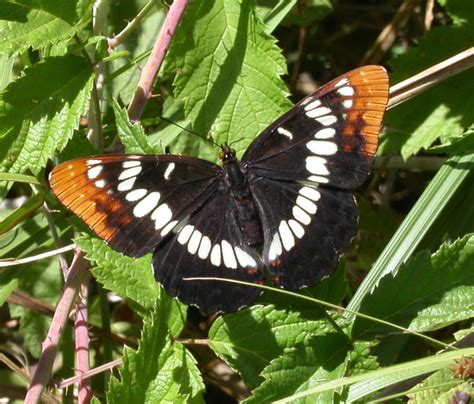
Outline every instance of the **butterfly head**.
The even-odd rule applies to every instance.
[[[235,161],[236,152],[235,149],[231,148],[227,143],[224,143],[224,144],[220,146],[221,150],[219,154],[219,158],[224,162],[222,163],[228,163],[234,161]]]

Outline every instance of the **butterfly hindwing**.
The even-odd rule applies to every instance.
[[[358,215],[354,198],[351,192],[287,181],[279,181],[261,178],[250,185],[259,210],[264,233],[263,259],[269,270],[273,283],[286,289],[294,290],[313,285],[333,272],[342,253],[346,251],[352,239],[356,235]]]
[[[172,236],[156,249],[153,259],[153,265],[156,279],[162,284],[170,295],[178,298],[185,303],[195,305],[209,313],[221,311],[225,312],[234,311],[256,300],[261,292],[258,288],[223,281],[203,280],[188,280],[183,278],[202,277],[213,277],[257,283],[263,282],[263,265],[259,256],[248,244],[236,220],[234,207],[235,202],[227,193],[216,192],[207,202],[187,220],[180,224]]]
[[[364,183],[371,170],[378,143],[378,138],[382,117],[388,101],[388,77],[385,69],[379,66],[366,66],[345,74],[322,87],[312,95],[304,99],[260,134],[248,148],[242,159],[242,165],[250,173],[260,176],[274,179],[308,181],[329,185],[344,189],[355,189]]]
[[[204,160],[168,155],[110,155],[73,160],[58,166],[50,173],[50,184],[53,191],[62,203],[85,222],[96,234],[116,250],[130,256],[139,257],[154,249],[163,237],[167,235],[182,218],[190,214],[209,198],[214,191],[221,168]]]

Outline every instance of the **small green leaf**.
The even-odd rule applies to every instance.
[[[285,348],[291,347],[299,343],[303,343],[315,335],[321,335],[333,329],[326,321],[317,319],[321,312],[314,307],[298,311],[277,310],[271,306],[256,306],[236,313],[223,316],[216,320],[209,331],[209,346],[221,357],[240,373],[249,387],[255,387],[260,383],[259,374],[272,360],[282,354]]]
[[[27,202],[13,212],[7,217],[0,222],[0,235],[11,229],[31,215],[40,207],[42,206],[44,199],[44,192],[40,193],[37,193],[27,200]]]
[[[151,264],[151,256],[147,255],[141,258],[130,258],[112,250],[104,243],[96,238],[88,236],[84,236],[75,240],[77,245],[86,253],[86,258],[94,264],[94,268],[91,271],[96,279],[103,284],[105,288],[112,290],[122,297],[132,300],[140,305],[145,309],[150,309],[158,295],[158,286],[153,276]]]
[[[146,136],[140,123],[131,124],[128,119],[128,115],[125,109],[124,110],[115,99],[113,102],[113,107],[119,136],[123,145],[124,145],[127,154],[152,154],[162,152],[154,148],[149,144]]]
[[[167,55],[167,71],[176,75],[174,83],[176,99],[184,100],[186,117],[192,120],[194,130],[203,135],[211,134],[215,142],[220,143],[235,141],[235,148],[242,152],[259,132],[292,105],[286,98],[287,92],[280,76],[286,73],[286,66],[280,51],[275,45],[275,39],[265,33],[265,27],[256,15],[254,1],[248,0],[238,2],[226,0],[217,0],[210,2],[191,2],[188,7]]]
[[[427,151],[437,153],[460,154],[474,153],[474,131],[470,130],[462,135],[461,136],[453,137],[443,144],[436,146],[432,147]]]
[[[451,245],[444,245],[432,256],[425,252],[419,254],[405,265],[401,267],[396,276],[389,274],[383,278],[372,294],[367,296],[361,305],[360,312],[420,332],[436,330],[456,322],[474,317],[474,307],[471,297],[474,293],[474,272],[468,269],[474,267],[474,236],[467,236]],[[355,322],[353,329],[353,338],[366,339],[376,335],[394,331],[390,327],[358,317]]]
[[[323,336],[315,337],[308,346],[298,345],[293,349],[284,353],[265,368],[262,374],[265,380],[258,388],[253,391],[253,396],[245,402],[254,403],[271,402],[308,389],[321,383],[341,378],[344,374],[346,367],[345,359],[350,345],[349,339],[345,335],[332,333]],[[333,390],[308,396],[312,403],[326,403],[335,402],[337,391]],[[308,402],[302,399],[292,402]]]
[[[407,395],[411,402],[418,403],[448,403],[455,390],[466,391],[470,393],[474,393],[474,391],[471,386],[466,390],[465,389],[469,383],[463,383],[463,380],[457,379],[450,369],[445,368],[438,371],[426,378],[423,382],[418,384],[410,390]],[[460,387],[465,384],[464,388]],[[443,400],[443,395],[445,396]]]
[[[15,3],[11,1],[0,0],[0,35],[2,39],[0,43],[0,53],[19,54],[30,48],[36,49],[71,38],[78,33],[90,14],[81,15],[86,9],[85,2],[77,0],[64,0],[60,2],[52,0],[44,0],[40,2],[33,0],[25,0]]]
[[[397,152],[401,149],[402,156],[406,159],[424,148],[429,148],[438,138],[443,144],[460,135],[473,121],[474,100],[471,95],[474,91],[474,70],[471,68],[444,81],[420,95],[391,110],[386,114],[385,123],[391,129],[384,137],[380,150],[384,153]],[[452,26],[435,27],[417,42],[417,46],[410,49],[406,53],[392,59],[390,63],[393,71],[391,78],[392,83],[396,83],[413,75],[462,51],[471,47],[474,40],[474,33],[472,26],[474,19],[473,7],[469,2],[453,0],[445,0],[445,5],[448,13],[453,20]]]
[[[52,57],[26,70],[25,75],[10,84],[0,95],[0,169],[12,172],[23,172],[28,169],[37,174],[46,164],[47,160],[53,156],[56,150],[62,150],[78,125],[81,117],[87,111],[89,99],[93,81],[93,71],[85,59],[72,55],[61,57]]]
[[[138,350],[134,351],[128,348],[124,349],[123,364],[120,370],[120,380],[112,377],[107,394],[107,403],[125,403],[190,402],[202,402],[200,398],[204,387],[197,370],[195,361],[182,345],[172,341],[167,326],[170,319],[165,308],[159,301],[148,317],[144,318],[144,326]]]

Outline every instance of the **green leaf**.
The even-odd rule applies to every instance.
[[[299,343],[304,343],[314,336],[324,334],[333,328],[324,320],[316,319],[320,312],[314,308],[298,311],[277,310],[271,306],[254,306],[249,309],[220,317],[216,320],[209,331],[209,346],[222,358],[241,374],[247,385],[255,388],[260,382],[259,375],[263,368],[267,366],[271,360],[282,354],[285,348],[292,347]]]
[[[446,143],[436,146],[431,147],[428,151],[437,153],[460,154],[474,153],[474,130],[471,130],[460,136],[450,138]]]
[[[420,244],[426,237],[440,216],[459,194],[465,184],[469,184],[471,167],[474,161],[474,154],[465,156],[455,156],[446,161],[425,190],[397,230],[392,238],[378,258],[371,270],[357,290],[347,308],[353,311],[358,311],[363,298],[371,292],[385,274],[396,272],[401,264],[407,261]],[[352,315],[346,315],[347,318],[352,318]]]
[[[265,32],[269,34],[275,29],[297,3],[297,0],[279,0],[276,5],[270,8],[259,7],[259,14],[266,26]]]
[[[182,345],[172,341],[167,328],[170,319],[167,315],[166,307],[158,303],[149,317],[145,318],[143,330],[138,350],[134,351],[128,348],[124,349],[123,364],[120,370],[120,381],[112,377],[107,394],[107,403],[134,403],[181,402],[202,402],[200,398],[204,385],[199,377],[195,361]]]
[[[221,143],[235,141],[235,148],[242,152],[255,136],[259,132],[291,106],[286,98],[287,92],[280,76],[286,73],[286,66],[280,51],[275,45],[275,39],[265,33],[265,27],[256,15],[254,2],[250,0],[235,1],[231,0],[218,0],[211,2],[191,2],[188,7],[172,43],[167,59],[167,71],[176,74],[174,82],[176,99],[184,100],[186,117],[192,120],[194,130],[203,135],[210,134],[217,143]]]
[[[86,254],[86,258],[95,265],[91,270],[95,278],[106,288],[115,292],[121,297],[132,300],[140,306],[135,307],[142,316],[150,310],[157,298],[160,302],[161,307],[166,307],[167,316],[171,319],[168,327],[174,335],[178,335],[181,331],[186,320],[186,306],[175,299],[170,298],[158,285],[154,278],[151,262],[151,255],[147,255],[141,258],[131,258],[112,250],[103,242],[96,238],[85,235],[76,239],[76,243]]]
[[[163,152],[163,151],[153,147],[149,144],[146,136],[140,123],[131,124],[128,119],[128,115],[125,109],[122,108],[115,99],[113,102],[113,107],[119,136],[123,145],[124,145],[127,154],[153,154]]]
[[[442,143],[446,143],[452,138],[461,134],[473,121],[474,99],[470,96],[474,91],[474,69],[468,69],[462,73],[442,82],[431,89],[409,101],[391,110],[386,114],[385,123],[393,131],[385,136],[381,145],[381,152],[399,151],[401,147],[402,156],[406,159],[422,149],[430,147],[435,140],[440,139]],[[445,0],[445,5],[450,16],[453,20],[453,26],[435,27],[419,40],[416,47],[412,48],[406,53],[391,60],[390,64],[392,68],[391,81],[395,83],[407,78],[472,46],[474,39],[474,32],[471,27],[474,22],[474,15],[472,5],[468,2],[456,0]]]
[[[407,395],[412,402],[423,403],[439,403],[448,402],[456,390],[468,392],[472,394],[474,391],[468,384],[462,380],[456,378],[451,370],[446,368],[438,371],[426,378],[423,382],[418,384],[410,390]]]
[[[456,322],[474,317],[474,307],[471,297],[474,293],[474,272],[468,269],[474,267],[474,236],[467,236],[451,245],[443,245],[436,253],[431,256],[426,252],[420,253],[401,268],[395,277],[390,274],[384,277],[373,293],[365,298],[359,312],[420,332],[436,330]],[[360,339],[394,331],[390,327],[361,318],[356,318],[353,329],[353,337]]]
[[[19,174],[11,173],[0,172],[0,181],[8,181],[17,182],[28,183],[36,185],[42,185],[35,177],[28,175]]]
[[[303,391],[327,381],[334,380],[342,377],[346,367],[345,359],[350,345],[348,338],[341,334],[328,334],[320,337],[315,337],[308,346],[299,345],[292,350],[286,352],[264,369],[262,375],[265,379],[261,386],[254,390],[251,398],[245,402],[252,403],[272,402],[298,392]],[[312,403],[324,403],[335,402],[337,391],[328,391],[309,396]],[[304,400],[296,400],[293,402],[308,402]]]
[[[0,235],[13,228],[28,217],[32,215],[38,208],[42,206],[44,199],[44,192],[33,195],[31,198],[30,198],[20,207],[13,212],[7,217],[0,222]]]
[[[323,383],[317,386],[285,398],[275,402],[280,403],[294,402],[294,400],[317,393],[333,390],[343,386],[350,386],[349,394],[345,398],[346,402],[354,402],[372,395],[373,393],[386,387],[405,380],[444,368],[449,365],[454,363],[454,360],[459,359],[464,355],[472,355],[474,352],[474,348],[467,348],[440,354],[396,365],[354,376],[341,378]]]
[[[71,55],[61,57],[52,57],[26,70],[25,75],[10,84],[0,95],[0,162],[0,169],[12,172],[22,172],[28,169],[37,174],[45,166],[48,159],[53,156],[55,151],[63,148],[78,126],[81,116],[87,111],[89,99],[93,81],[93,71],[84,58]]]
[[[158,295],[158,286],[152,273],[151,264],[151,256],[147,255],[141,258],[130,258],[112,250],[103,242],[95,238],[88,236],[84,236],[75,240],[76,244],[86,253],[86,258],[94,264],[94,268],[91,271],[96,279],[106,288],[115,292],[122,297],[129,299],[139,304],[145,309],[150,309]]]
[[[0,43],[0,53],[19,54],[30,48],[36,49],[71,38],[78,33],[90,16],[90,8],[87,2],[78,0],[64,0],[60,2],[53,0],[44,0],[39,2],[34,0],[9,1],[0,0],[0,34],[2,39]]]

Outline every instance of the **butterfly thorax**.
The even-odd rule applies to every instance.
[[[261,230],[261,224],[250,188],[248,184],[246,173],[243,172],[241,166],[237,160],[235,150],[224,144],[219,156],[223,163],[224,176],[224,180],[226,191],[231,195],[236,207],[236,217],[240,227],[246,237],[249,244],[254,245],[263,242],[263,236]]]

